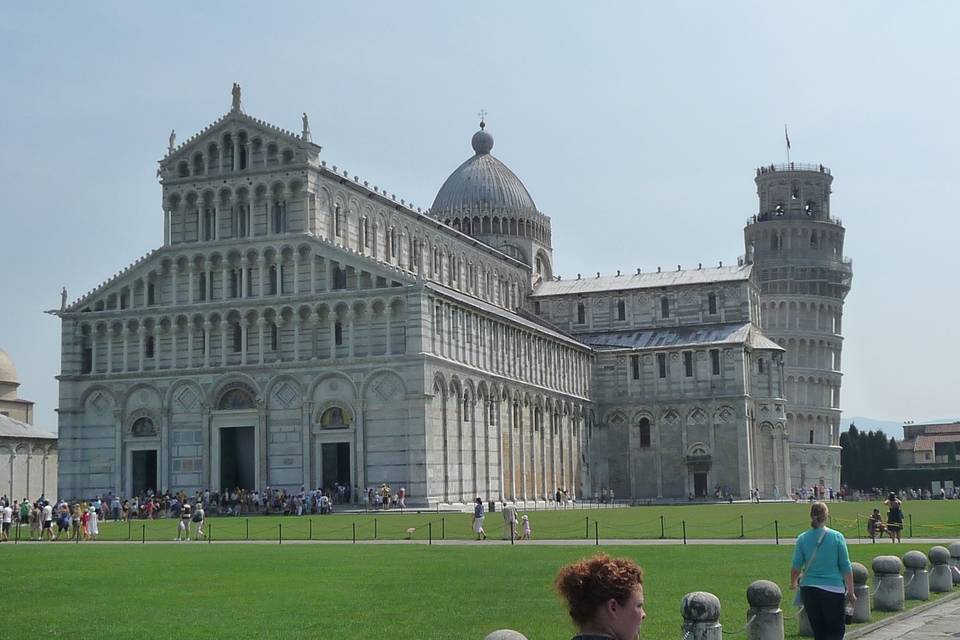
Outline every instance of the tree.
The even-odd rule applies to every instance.
[[[896,440],[887,436],[881,430],[861,432],[852,422],[848,430],[840,436],[841,456],[841,482],[851,488],[865,490],[869,490],[882,484],[882,469],[897,467],[897,449]]]

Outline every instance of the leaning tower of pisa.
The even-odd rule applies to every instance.
[[[852,262],[843,255],[844,229],[841,219],[831,216],[830,203],[832,175],[825,166],[790,163],[759,168],[756,175],[759,203],[758,213],[748,220],[744,231],[747,262],[754,263],[761,292],[761,326],[766,334],[787,350],[784,366],[790,446],[791,489],[816,485],[838,488],[840,481],[840,399],[843,302],[851,286]]]

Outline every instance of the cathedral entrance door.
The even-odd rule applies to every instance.
[[[158,478],[157,449],[148,450],[135,450],[131,452],[131,470],[130,474],[132,495],[137,496],[143,495],[149,490],[158,491]]]
[[[220,429],[220,485],[221,490],[238,488],[251,490],[255,489],[255,453],[254,426],[244,427],[225,427]]]
[[[706,497],[707,493],[707,472],[694,472],[693,476],[694,482],[694,493],[696,497]]]
[[[350,457],[350,442],[339,442],[337,443],[322,443],[321,448],[321,485],[325,490],[332,487],[337,483],[350,486],[351,482]]]

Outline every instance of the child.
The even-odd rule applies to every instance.
[[[531,540],[531,527],[528,515],[524,514],[521,519],[522,529],[522,540]]]

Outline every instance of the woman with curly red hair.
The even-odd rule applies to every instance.
[[[643,571],[634,561],[624,558],[611,558],[605,554],[599,554],[591,558],[585,559],[561,569],[555,581],[555,589],[566,602],[571,618],[579,631],[573,640],[634,640],[638,637],[641,624],[646,617],[644,609]]]

